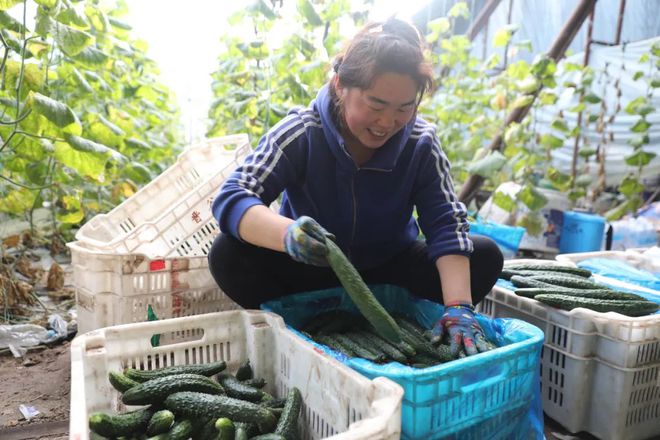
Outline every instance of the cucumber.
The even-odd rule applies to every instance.
[[[401,341],[400,329],[394,320],[378,301],[364,282],[359,273],[345,256],[337,245],[330,239],[326,237],[326,245],[328,249],[327,261],[337,276],[342,285],[361,313],[373,326],[376,330],[378,334],[388,340],[396,343]]]
[[[175,423],[175,424],[169,432],[167,436],[167,440],[188,440],[191,436],[193,432],[193,424],[191,420],[185,419]]]
[[[146,428],[154,412],[154,410],[149,407],[121,414],[113,415],[101,412],[92,413],[89,417],[89,427],[92,432],[105,437],[113,437],[126,436],[138,432],[143,432]]]
[[[251,437],[251,439],[249,440],[286,440],[286,437],[283,436],[279,434],[273,433],[265,433],[267,434],[262,434],[255,437]]]
[[[170,394],[165,400],[165,406],[176,414],[191,418],[210,418],[221,414],[235,422],[244,422],[255,423],[258,425],[261,432],[270,432],[275,428],[277,420],[273,414],[266,408],[257,404],[237,399],[222,395],[211,395],[205,393],[186,391]]]
[[[235,440],[247,440],[252,437],[258,435],[258,429],[255,423],[235,422]]]
[[[215,428],[219,433],[216,440],[234,440],[235,436],[235,426],[233,422],[227,418],[223,417],[218,419],[215,423]]]
[[[370,350],[364,348],[355,342],[347,336],[339,333],[334,333],[336,334],[330,335],[343,346],[347,348],[354,353],[356,357],[362,358],[374,362],[378,362],[379,356],[374,353]]]
[[[164,409],[166,410],[161,410],[154,413],[148,423],[146,433],[150,436],[154,436],[169,431],[174,423],[174,415],[171,411]]]
[[[591,290],[583,289],[567,289],[545,288],[521,288],[514,291],[516,295],[523,296],[529,298],[535,298],[536,295],[543,294],[556,294],[579,297],[607,299],[629,300],[646,301],[643,297],[635,294],[611,290],[597,289]]]
[[[350,348],[345,346],[332,336],[319,334],[315,337],[315,341],[332,349],[333,350],[343,354],[348,357],[356,357],[356,355]]]
[[[219,433],[215,425],[217,418],[211,418],[206,420],[202,419],[204,422],[202,425],[193,436],[193,440],[217,440]]]
[[[500,275],[500,278],[509,280],[513,276],[515,275],[527,277],[536,276],[552,275],[555,276],[570,277],[584,280],[589,278],[583,276],[571,273],[565,272],[551,272],[543,271],[521,270],[517,270],[503,269]]]
[[[167,367],[153,370],[140,370],[128,368],[124,370],[124,374],[135,381],[142,382],[157,378],[171,375],[186,374],[196,374],[210,377],[222,371],[226,368],[226,361],[220,361],[219,362],[191,365],[183,365]]]
[[[642,316],[656,312],[660,306],[654,302],[646,301],[624,300],[611,300],[591,298],[576,297],[572,296],[555,294],[542,294],[535,296],[535,299],[545,304],[565,310],[570,310],[580,307],[587,308],[599,312],[615,312],[629,316]]]
[[[274,433],[281,435],[287,440],[298,440],[297,424],[301,406],[302,404],[302,397],[298,388],[293,387],[288,391],[286,402]]]
[[[129,389],[139,384],[140,383],[128,377],[120,372],[110,371],[108,374],[108,378],[110,383],[115,389],[121,393],[123,393]]]
[[[373,354],[375,358],[375,362],[381,363],[387,360],[387,355],[383,351],[379,349],[377,345],[373,343],[371,339],[355,331],[345,333],[345,336],[354,343],[363,349]]]
[[[226,374],[221,374],[217,376],[220,383],[229,397],[245,400],[252,402],[259,402],[263,397],[265,393],[261,390],[243,383],[233,376]]]
[[[253,378],[251,379],[243,380],[242,383],[249,386],[259,389],[265,387],[266,383],[265,379],[263,378]]]
[[[511,283],[516,287],[523,288],[552,288],[556,287],[551,284],[535,279],[528,277],[524,277],[519,275],[515,275],[510,278]]]
[[[372,343],[374,347],[378,349],[385,354],[386,358],[402,363],[405,363],[406,359],[406,355],[394,345],[377,335],[366,331],[362,331],[358,333],[364,338],[368,339]]]
[[[139,405],[151,403],[161,403],[169,394],[180,391],[195,391],[204,392],[210,394],[223,394],[224,390],[220,384],[205,376],[194,374],[181,374],[177,375],[172,375],[150,380],[128,390],[123,394],[122,399],[123,403],[130,405]]]
[[[253,378],[253,371],[251,367],[249,359],[247,359],[246,362],[239,367],[235,375],[236,379],[240,381],[248,380]]]
[[[507,270],[518,271],[522,270],[529,271],[554,272],[559,272],[570,273],[588,278],[593,274],[587,269],[576,267],[563,265],[559,265],[538,263],[527,263],[523,264],[519,263],[520,264],[505,264],[504,269]]]
[[[535,280],[557,286],[581,289],[587,289],[612,290],[609,287],[597,284],[594,282],[586,279],[582,279],[574,277],[568,277],[552,274],[547,274],[543,275],[536,275],[527,279]]]

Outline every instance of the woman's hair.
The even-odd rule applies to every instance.
[[[336,57],[333,65],[336,76],[329,83],[329,91],[335,105],[335,110],[338,122],[342,123],[343,119],[342,101],[336,90],[336,80],[344,87],[364,89],[370,88],[373,82],[378,75],[385,73],[395,73],[408,75],[417,83],[418,95],[418,105],[422,98],[424,93],[432,87],[432,67],[425,57],[425,43],[418,31],[411,23],[392,17],[383,22],[375,22],[365,25]]]

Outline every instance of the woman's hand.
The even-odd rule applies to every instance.
[[[312,265],[324,267],[328,265],[326,256],[328,251],[325,243],[326,237],[333,239],[334,241],[335,237],[323,228],[320,224],[310,217],[302,216],[288,226],[284,238],[284,244],[285,252],[289,255],[296,261]]]
[[[474,306],[463,303],[446,306],[445,312],[441,318],[435,325],[432,332],[434,341],[439,341],[447,334],[449,335],[450,349],[453,356],[457,357],[460,350],[464,347],[467,355],[472,355],[490,350],[485,338],[483,330],[476,319],[474,313]]]

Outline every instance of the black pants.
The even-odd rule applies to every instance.
[[[246,309],[258,309],[261,303],[290,294],[336,287],[340,284],[332,269],[314,266],[296,262],[284,253],[270,250],[242,242],[227,234],[220,234],[215,240],[208,255],[210,271],[220,288],[233,300]],[[433,262],[427,256],[425,243],[419,240],[407,250],[399,254],[383,265],[359,272],[367,284],[390,284],[406,288],[415,296],[442,303],[442,293],[438,270]],[[503,263],[503,257],[495,242],[486,237],[471,235],[475,250],[470,258],[471,283],[473,304],[477,304],[489,293],[501,271]]]

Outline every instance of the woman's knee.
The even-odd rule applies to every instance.
[[[470,259],[473,296],[477,296],[478,301],[488,294],[496,282],[501,272],[503,265],[503,255],[496,243],[491,239],[485,236],[475,235],[471,237],[474,246],[474,250]]]

